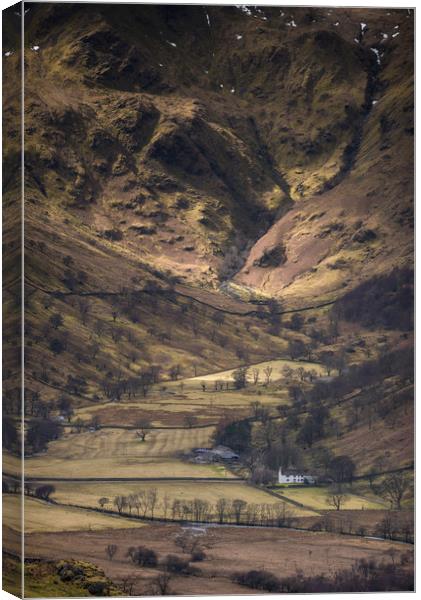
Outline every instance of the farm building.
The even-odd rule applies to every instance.
[[[295,469],[289,469],[283,470],[280,466],[278,474],[278,483],[293,483],[316,484],[316,479],[314,475],[307,474]]]
[[[236,461],[239,459],[239,455],[233,452],[231,448],[224,446],[217,446],[214,448],[198,448],[194,451],[195,453],[195,462],[204,463],[219,461],[224,461],[228,462],[232,461]]]

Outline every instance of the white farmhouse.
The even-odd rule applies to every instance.
[[[308,484],[315,484],[317,479],[313,476],[299,471],[295,469],[288,469],[283,471],[281,466],[278,473],[278,483],[287,484],[285,483]]]

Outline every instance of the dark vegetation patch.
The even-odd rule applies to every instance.
[[[287,259],[285,247],[281,244],[278,244],[272,248],[265,249],[262,255],[252,263],[254,264],[252,265],[263,268],[276,267],[281,265],[285,263]]]
[[[119,241],[123,239],[123,232],[116,228],[112,228],[114,229],[105,230],[102,234],[103,237],[111,241]]]
[[[353,241],[355,241],[359,243],[366,243],[372,241],[374,241],[377,237],[377,236],[376,232],[371,229],[362,228],[353,235],[352,240]]]
[[[362,283],[340,299],[335,305],[334,312],[347,321],[358,322],[365,327],[372,329],[383,327],[387,329],[397,329],[408,331],[413,328],[413,315],[414,311],[413,300],[413,288],[414,278],[413,271],[409,269],[395,269],[387,275],[380,275]]]
[[[246,572],[234,574],[232,578],[236,583],[255,589],[275,593],[315,593],[338,592],[368,592],[391,591],[412,591],[414,587],[414,575],[412,569],[407,568],[406,563],[408,557],[402,556],[401,564],[389,563],[379,563],[374,560],[360,560],[350,569],[339,571],[332,577],[322,575],[307,577],[299,573],[290,577],[280,578],[269,572],[261,570],[253,570]]]
[[[248,448],[251,442],[251,433],[252,429],[249,420],[234,421],[232,422],[221,420],[214,435],[215,444],[228,445],[234,450],[238,452],[243,452]]]

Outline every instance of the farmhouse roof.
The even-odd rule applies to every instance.
[[[304,471],[295,468],[285,469],[280,468],[279,471],[280,474],[286,476],[295,476],[312,477],[312,475]]]

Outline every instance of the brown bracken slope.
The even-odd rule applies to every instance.
[[[82,370],[89,381],[98,377],[80,356],[91,355],[95,363],[95,339],[101,343],[99,370],[122,369],[158,362],[168,367],[175,361],[197,364],[201,372],[246,360],[255,361],[282,351],[285,341],[268,333],[254,313],[247,322],[229,313],[223,326],[214,311],[222,307],[236,314],[256,309],[248,300],[277,298],[288,309],[334,301],[362,281],[412,263],[413,42],[413,10],[224,7],[61,4],[33,4],[25,16],[25,206],[28,362],[28,373],[44,380],[56,349],[67,358],[50,378],[57,381]],[[17,86],[20,75],[17,31],[18,15],[6,10],[9,27],[4,41],[3,66],[8,91],[4,98],[7,170],[13,175],[19,163]],[[5,177],[5,208],[16,201],[11,178]],[[64,316],[64,330],[47,323],[57,311]]]

